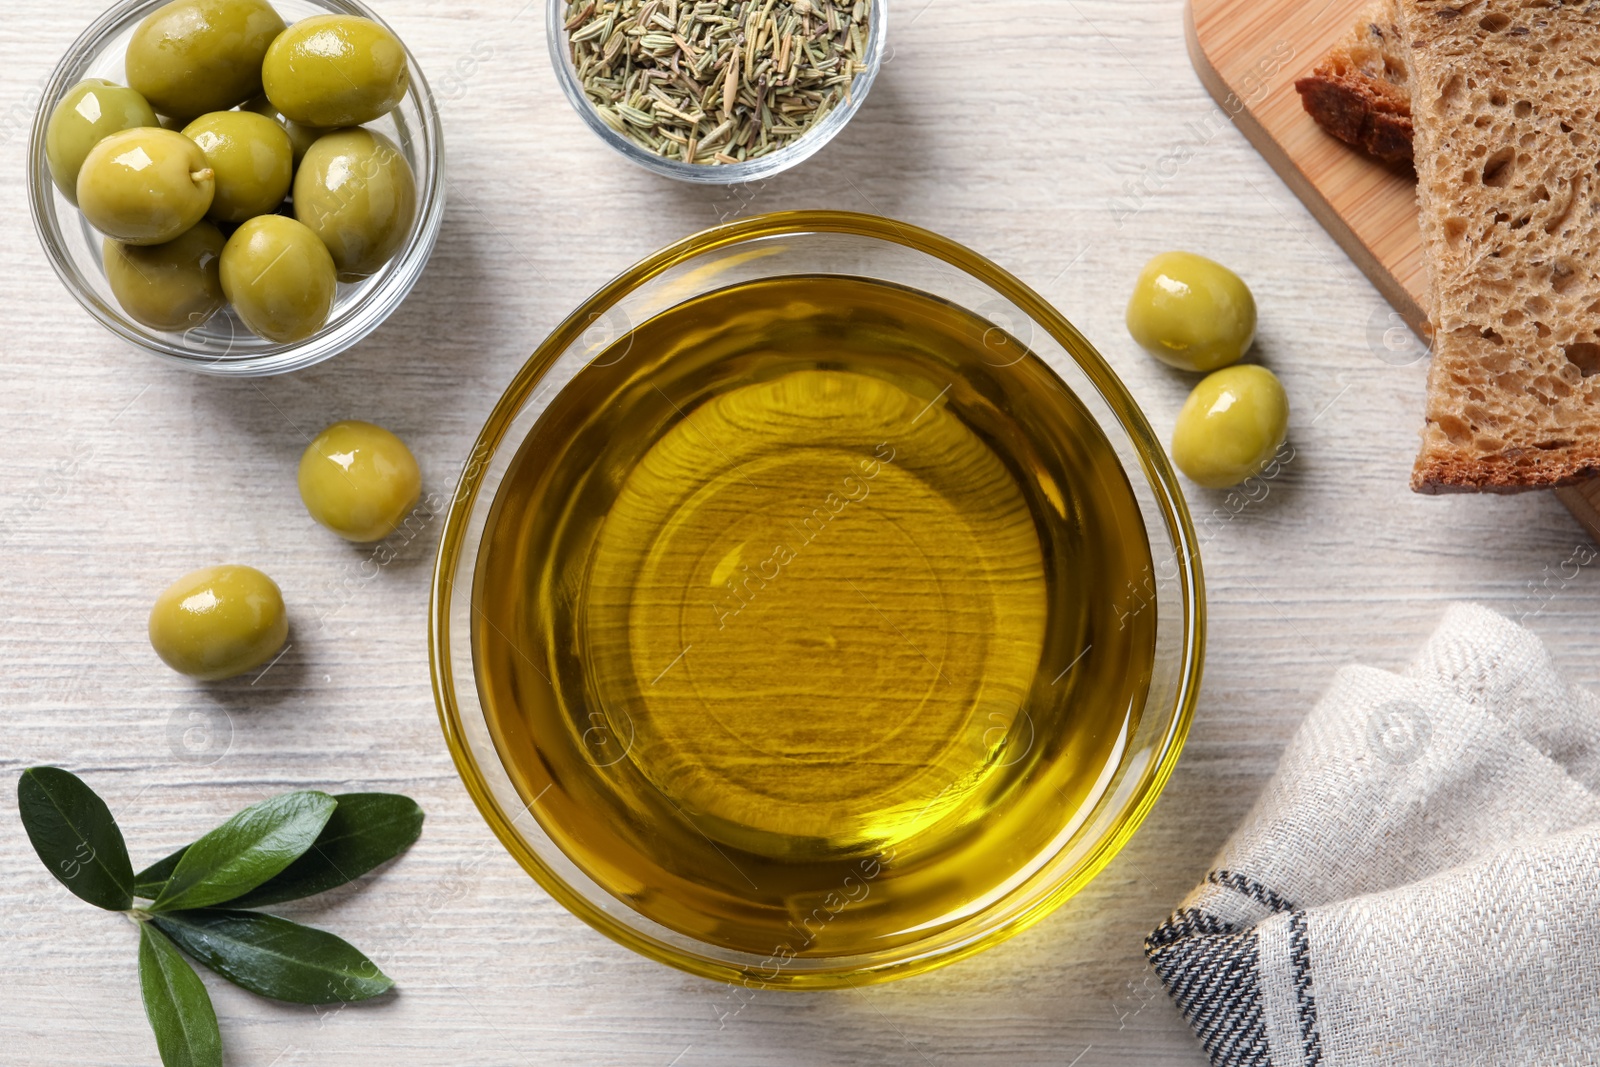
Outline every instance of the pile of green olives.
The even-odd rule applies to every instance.
[[[180,578],[159,595],[148,618],[149,642],[160,658],[177,672],[205,681],[227,680],[274,662],[286,643],[289,622],[281,590],[266,574],[249,566],[229,565],[200,569]],[[298,483],[303,502],[312,519],[347,540],[360,543],[380,542],[399,530],[418,505],[422,484],[420,466],[406,445],[394,434],[372,423],[350,420],[331,424],[310,443],[298,467]]]
[[[1186,476],[1203,487],[1219,489],[1235,486],[1267,468],[1287,438],[1289,415],[1288,395],[1273,372],[1256,365],[1235,366],[1253,345],[1257,324],[1257,307],[1248,285],[1229,268],[1199,255],[1182,251],[1165,253],[1152,259],[1139,275],[1126,312],[1127,328],[1137,343],[1158,360],[1181,370],[1208,374],[1190,394],[1177,419],[1171,450],[1173,461]]]
[[[331,315],[339,282],[356,282],[379,271],[405,243],[418,213],[415,175],[400,148],[384,134],[363,127],[394,110],[411,86],[406,49],[390,30],[373,20],[349,15],[316,15],[288,25],[266,0],[172,0],[142,20],[125,55],[126,87],[94,78],[74,86],[53,109],[44,143],[51,177],[61,193],[104,238],[103,257],[110,290],[130,317],[155,331],[180,332],[199,327],[228,305],[254,334],[279,344],[304,341],[323,329]]]

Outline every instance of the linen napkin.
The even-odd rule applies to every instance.
[[[1600,1064],[1600,699],[1564,682],[1531,632],[1481,607],[1453,606],[1416,661],[1402,675],[1358,667],[1344,669],[1293,739],[1274,777],[1201,884],[1145,942],[1148,959],[1217,1067],[1318,1067]]]

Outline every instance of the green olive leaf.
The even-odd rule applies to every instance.
[[[134,895],[143,899],[154,900],[170,879],[179,862],[190,846],[186,845],[135,875]]]
[[[334,798],[322,792],[304,791],[277,796],[248,807],[189,846],[179,858],[168,880],[152,903],[151,910],[166,911],[203,907],[230,901],[278,874],[310,847],[338,805]]]
[[[417,803],[406,796],[377,793],[359,793],[336,795],[337,808],[310,849],[278,875],[228,903],[237,908],[259,907],[311,896],[354,880],[405,851],[420,836],[424,815]]]
[[[144,1004],[164,1067],[221,1067],[223,1061],[220,1031],[210,998],[202,980],[162,932],[147,922],[140,922],[139,972]]]
[[[310,849],[283,871],[261,885],[225,903],[237,908],[265,906],[314,895],[356,879],[406,850],[419,837],[425,815],[415,801],[402,795],[377,793],[336,794],[337,808]],[[189,847],[184,847],[138,873],[134,893],[144,899],[156,899]]]
[[[25,830],[39,858],[54,877],[82,900],[104,909],[118,911],[132,907],[134,875],[123,837],[105,802],[77,776],[55,767],[36,767],[23,771],[17,786],[19,811]]]
[[[395,984],[356,948],[332,934],[263,913],[233,909],[207,909],[162,913],[152,921],[189,955],[228,980],[260,996],[301,1004],[321,1004],[362,1001],[385,993]]]

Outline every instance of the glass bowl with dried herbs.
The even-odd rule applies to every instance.
[[[586,124],[608,145],[645,169],[677,180],[714,184],[735,184],[768,178],[813,156],[849,122],[866,97],[885,54],[886,0],[548,0],[548,37],[553,64],[564,92]]]

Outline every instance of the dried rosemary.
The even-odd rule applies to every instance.
[[[764,156],[802,137],[842,101],[849,102],[852,82],[864,67],[869,32],[867,0],[567,0],[565,22],[578,79],[603,121],[635,143],[665,158],[701,164],[730,164]]]

